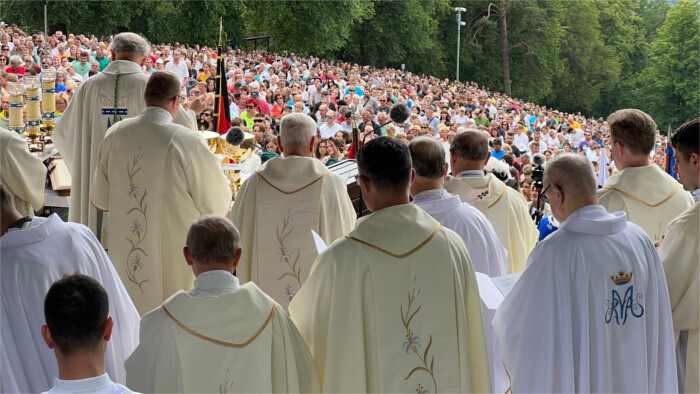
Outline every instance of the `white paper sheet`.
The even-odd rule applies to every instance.
[[[311,230],[311,231],[317,251],[319,255],[326,249],[327,249],[327,246],[324,240],[313,230]]]
[[[522,274],[523,273],[518,273],[492,278],[485,274],[480,272],[475,272],[476,276],[480,297],[486,307],[493,310],[497,310],[500,305]]]
[[[502,276],[493,278],[491,278],[493,282],[503,296],[506,297],[521,276],[522,272],[516,273]]]
[[[480,296],[485,306],[490,309],[495,310],[497,309],[504,299],[504,297],[489,276],[485,274],[480,272],[475,272]]]

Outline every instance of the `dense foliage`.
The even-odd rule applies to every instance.
[[[214,0],[94,1],[77,0],[73,1],[48,1],[48,29],[85,34],[108,35],[127,30],[139,32],[155,43],[170,42],[206,45],[216,45],[219,16],[223,16],[227,44],[247,48],[246,37],[272,35],[271,50],[278,52],[288,51],[330,59],[338,59],[381,67],[398,68],[403,63],[409,71],[447,78],[455,76],[457,33],[454,6],[467,8],[462,16],[460,74],[463,78],[526,100],[593,116],[604,116],[621,107],[637,107],[652,114],[663,130],[698,116],[700,105],[700,7],[696,1],[638,0],[426,0],[270,1]],[[43,30],[43,0],[2,0],[0,20],[17,24],[28,32]]]

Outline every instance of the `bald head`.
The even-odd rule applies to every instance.
[[[452,156],[470,161],[485,161],[489,155],[488,136],[480,130],[470,128],[456,134],[451,143],[451,147]]]
[[[446,169],[445,152],[442,144],[433,138],[427,137],[420,137],[412,140],[409,144],[409,149],[411,156],[413,169],[416,170],[416,176],[431,179],[440,179],[444,177]]]
[[[572,154],[562,154],[547,162],[543,181],[544,185],[554,184],[563,189],[566,194],[576,199],[596,199],[597,183],[591,163],[583,156]]]

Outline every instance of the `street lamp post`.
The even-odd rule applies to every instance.
[[[456,72],[456,76],[455,80],[459,82],[459,76],[460,54],[460,47],[461,41],[460,37],[461,33],[461,26],[465,26],[465,22],[461,22],[461,13],[466,11],[466,9],[461,7],[457,7],[453,9],[457,13],[456,17],[458,30],[457,35],[457,49]]]

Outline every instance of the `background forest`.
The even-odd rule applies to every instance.
[[[219,17],[223,16],[227,43],[235,47],[250,48],[247,37],[271,35],[271,52],[290,52],[375,66],[398,68],[404,63],[408,71],[453,79],[456,71],[457,25],[455,7],[463,7],[460,49],[460,77],[528,101],[590,116],[606,116],[618,108],[635,107],[650,113],[664,132],[700,115],[700,7],[696,1],[636,0],[507,0],[479,1],[453,0],[241,1],[183,1],[92,1],[48,1],[48,31],[60,30],[77,34],[109,35],[123,31],[141,32],[153,43],[179,42],[189,44],[216,45]],[[28,32],[43,30],[43,0],[3,0],[0,6],[0,20],[18,25]]]

